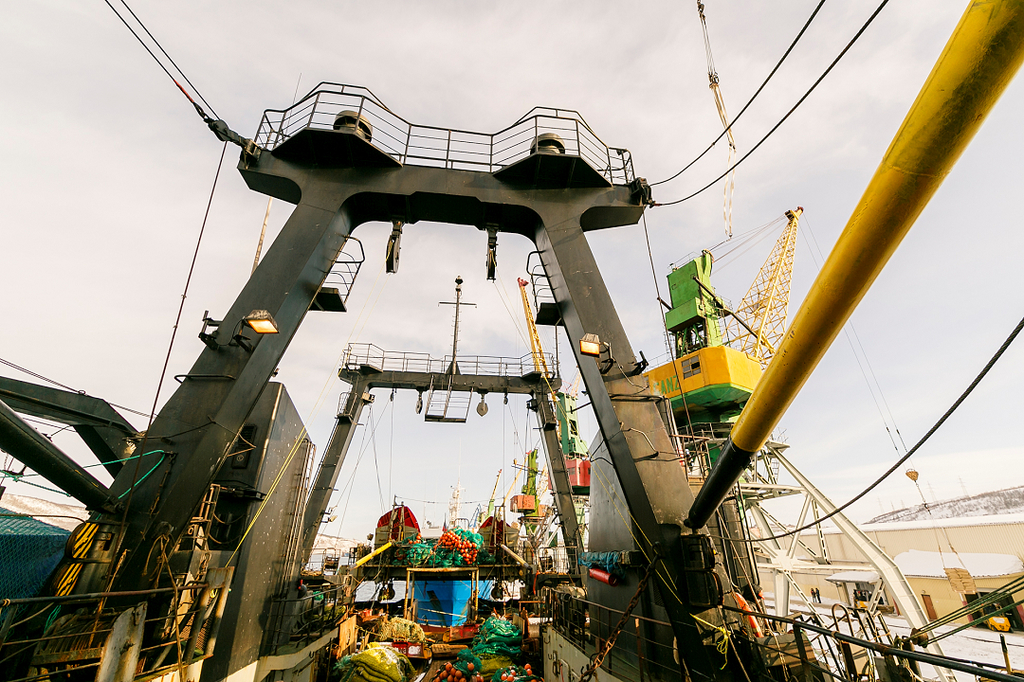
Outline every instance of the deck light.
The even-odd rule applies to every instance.
[[[600,358],[602,345],[597,334],[587,333],[579,340],[581,354]]]
[[[258,334],[275,334],[279,333],[278,327],[270,312],[266,310],[254,310],[243,318],[243,322]]]

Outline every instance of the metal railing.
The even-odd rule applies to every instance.
[[[348,236],[345,243],[331,269],[326,276],[321,288],[333,288],[338,290],[338,294],[343,304],[347,303],[354,282],[365,260],[365,254],[361,241],[354,237]]]
[[[547,303],[554,304],[555,300],[553,289],[543,264],[540,259],[540,252],[534,251],[528,254],[526,268],[529,275],[535,309],[539,311],[542,305]]]
[[[1022,678],[1009,673],[999,665],[940,656],[916,649],[903,640],[892,642],[870,640],[797,618],[782,617],[723,606],[725,618],[744,623],[755,615],[764,631],[764,636],[721,639],[714,627],[700,626],[710,642],[713,637],[726,647],[721,654],[723,667],[734,666],[738,679],[803,682],[861,682],[866,679],[927,679],[940,671],[965,673],[976,678],[1008,682],[1019,682]],[[669,623],[632,613],[601,668],[625,680],[678,679],[679,670],[673,667],[673,633]],[[620,619],[621,611],[566,594],[549,591],[543,614],[550,616],[552,627],[586,654],[592,654]],[[922,670],[921,665],[930,666],[934,671]]]
[[[435,358],[426,353],[419,352],[389,351],[368,343],[348,344],[341,362],[342,369],[357,370],[364,365],[382,372],[407,372],[444,374],[448,372],[452,363],[452,355],[446,355],[441,358]],[[526,354],[517,358],[492,356],[458,355],[457,362],[459,373],[465,375],[521,377],[536,371],[532,354]],[[557,377],[559,368],[553,354],[546,354],[549,379]]]
[[[674,645],[674,633],[669,623],[633,613],[627,620],[618,636],[614,647],[604,659],[601,668],[620,680],[680,680],[680,668],[673,658],[679,654]],[[566,639],[588,655],[593,655],[609,635],[621,618],[621,611],[562,593],[549,591],[545,616],[549,616],[552,627]]]
[[[920,664],[931,666],[936,671],[960,672],[982,679],[996,680],[1000,682],[1020,682],[1021,677],[1009,674],[998,665],[935,655],[915,648],[905,638],[892,644],[880,641],[872,641],[796,618],[779,617],[758,612],[756,618],[780,624],[791,633],[793,645],[772,643],[776,638],[770,636],[756,642],[769,661],[778,657],[798,667],[800,676],[806,680],[827,678],[855,682],[865,677],[886,679],[921,678]],[[874,653],[866,660],[868,670],[862,670],[854,664],[854,648],[858,648]],[[747,616],[747,612],[724,605],[725,611]],[[908,673],[903,676],[897,671],[897,667],[908,668]],[[885,666],[885,671],[877,670],[877,666]]]
[[[179,588],[170,587],[149,590],[93,593],[52,597],[35,597],[0,601],[0,664],[9,682],[30,682],[57,677],[90,674],[101,666],[106,656],[122,656],[122,650],[108,651],[108,637],[116,628],[115,621],[133,604],[148,603],[143,639],[138,644],[139,663],[137,676],[151,677],[212,656],[227,592],[227,582],[221,584],[195,583]],[[116,608],[109,607],[107,603],[118,603]]]
[[[295,598],[280,598],[272,600],[268,622],[264,638],[264,655],[276,655],[285,649],[301,647],[317,639],[337,626],[348,614],[348,607],[344,598],[346,590],[353,588],[345,583],[322,590],[310,590],[306,595]]]
[[[341,111],[352,111],[372,126],[371,144],[401,164],[463,170],[494,172],[529,156],[538,137],[546,133],[557,134],[563,141],[565,154],[581,157],[612,184],[628,184],[635,179],[631,156],[628,150],[606,146],[577,111],[537,106],[511,126],[492,134],[412,124],[394,113],[369,90],[360,86],[321,82],[309,94],[287,109],[265,111],[255,138],[256,145],[271,151],[304,129],[335,131],[335,118]]]

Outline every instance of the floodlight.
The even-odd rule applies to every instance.
[[[279,333],[278,327],[270,312],[266,310],[254,310],[243,318],[243,322],[258,334],[275,334]]]
[[[597,335],[592,333],[586,333],[580,341],[580,350],[581,354],[600,358],[602,345]]]

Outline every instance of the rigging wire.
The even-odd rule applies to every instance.
[[[109,0],[104,1],[160,67],[192,104],[204,121],[209,118],[200,106],[178,81],[167,67],[121,13],[115,7]],[[141,20],[127,4],[124,0],[118,0],[128,11],[182,78],[192,89],[198,99],[208,108],[215,118],[219,118],[214,109],[182,70],[178,66]]]
[[[138,449],[144,453],[155,416],[163,384],[165,380],[178,329],[208,220],[228,143],[224,142],[220,156],[208,201],[187,276],[169,343],[145,431]],[[127,499],[124,503],[124,508],[118,534],[118,545],[112,556],[117,556],[120,552],[124,540],[127,517],[138,481],[141,463],[141,458],[136,460]],[[112,586],[122,563],[118,563],[110,575],[108,587]]]
[[[799,41],[825,2],[825,0],[820,1],[793,41],[772,70],[741,110],[706,149],[682,169],[666,179],[651,183],[651,187],[666,183],[678,177],[691,167],[712,149],[725,136],[758,96],[778,70]],[[713,65],[709,52],[709,62]]]
[[[752,542],[760,542],[784,538],[814,527],[843,511],[862,498],[886,479],[917,452],[959,407],[976,388],[1017,337],[1024,327],[1023,317],[1002,344],[970,384],[957,399],[913,447],[893,464],[890,468],[855,496],[839,507],[811,523],[778,535],[752,540]]]
[[[720,79],[714,64],[703,1],[697,0],[697,8],[702,27],[708,70],[709,86],[712,91],[718,113],[728,139],[728,151],[727,166],[732,166],[736,151],[735,140],[720,85]],[[735,185],[735,172],[733,169],[729,174],[723,190],[723,215],[727,238],[732,238],[732,204]]]
[[[778,229],[786,224],[787,220],[785,216],[780,216],[762,227],[756,234],[752,234],[743,242],[736,243],[733,247],[721,254],[715,254],[715,265],[718,272],[731,265],[744,255],[767,239],[775,234]]]
[[[900,442],[903,446],[902,452],[906,454],[907,448],[900,433],[896,422],[862,344],[851,319],[844,327],[844,334],[864,379],[869,389],[870,394],[881,419],[887,434],[896,452],[900,455],[900,449],[893,434],[893,430],[899,437]],[[813,247],[810,251],[811,257],[819,272],[825,259],[807,219],[804,217],[803,224],[810,238],[810,242]],[[858,353],[853,341],[854,336],[860,346],[860,353]],[[883,403],[888,413],[888,419],[882,409]],[[870,371],[871,379],[865,371],[865,364]],[[864,363],[860,362],[863,355]],[[878,403],[881,397],[882,404]]]
[[[373,453],[373,459],[378,492],[382,515],[386,510],[382,489],[380,474],[380,469],[375,437],[376,431],[375,427],[370,434],[370,440]],[[373,403],[369,405],[370,419],[372,422],[373,410]]]
[[[300,448],[301,443],[305,440],[309,432],[304,424],[297,438],[256,512],[251,519],[236,548],[228,560],[228,566],[237,555],[249,533],[275,493],[281,480]],[[310,423],[315,420],[326,401],[328,390],[334,373],[333,368],[328,374],[320,393],[311,409],[306,423]],[[369,297],[365,300],[344,347],[347,348],[356,332],[355,328],[363,317],[363,312],[367,313],[367,321],[372,314],[383,290],[391,276],[385,278],[377,297],[367,311]],[[370,291],[371,297],[384,269],[384,263],[382,263]],[[345,350],[342,350],[334,364],[335,368],[339,364],[344,356]],[[311,299],[308,309],[313,304]]]
[[[71,392],[81,395],[89,395],[86,391],[73,388],[44,376],[0,357],[0,363],[18,371],[26,374],[35,378]],[[111,402],[107,401],[110,406],[141,416],[148,417],[149,413],[144,412]]]
[[[723,173],[702,188],[680,199],[662,203],[654,202],[651,206],[668,206],[680,204],[698,195],[713,186],[731,172],[753,154],[796,110],[810,95],[839,62],[857,41],[887,4],[890,0],[883,0],[860,29],[819,77],[805,93],[781,119],[745,154],[739,160]]]
[[[354,492],[354,484],[356,473],[358,472],[359,466],[369,446],[366,440],[367,435],[370,430],[375,430],[387,413],[387,407],[381,414],[376,423],[372,422],[372,417],[369,421],[369,428],[364,428],[363,435],[361,440],[359,453],[348,480],[339,492],[345,499],[345,505],[339,518],[338,531],[340,536],[341,531],[352,495]]]

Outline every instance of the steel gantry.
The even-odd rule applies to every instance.
[[[412,125],[396,115],[366,89],[323,83],[290,109],[266,112],[254,140],[245,142],[238,169],[250,188],[295,205],[290,217],[230,308],[217,321],[207,316],[201,336],[206,346],[144,435],[142,459],[118,473],[108,492],[127,508],[114,513],[96,513],[95,518],[118,529],[108,579],[111,588],[126,590],[158,584],[160,562],[148,561],[157,546],[177,546],[308,310],[345,309],[317,303],[328,296],[324,285],[353,229],[375,220],[407,227],[426,220],[472,226],[486,233],[488,275],[496,268],[498,237],[509,233],[524,236],[535,245],[598,422],[601,438],[629,513],[607,522],[628,526],[637,546],[619,547],[616,531],[591,522],[590,545],[599,551],[640,549],[647,562],[658,564],[653,581],[658,595],[645,597],[637,612],[665,614],[690,678],[710,679],[720,671],[692,616],[707,609],[718,598],[709,593],[708,553],[684,537],[683,523],[693,499],[655,401],[641,375],[646,364],[634,354],[589,245],[586,232],[637,223],[651,198],[648,184],[634,175],[629,151],[606,146],[576,112],[537,108],[500,133],[484,134]],[[600,592],[603,606],[625,609],[644,569],[636,569],[619,591]],[[599,359],[584,353],[579,344],[584,337],[600,346]],[[386,257],[397,266],[400,242],[395,238]],[[304,519],[319,519],[322,509],[308,507]],[[153,443],[174,455],[148,455]]]
[[[560,379],[552,372],[535,372],[531,360],[488,358],[482,362],[474,356],[460,356],[460,366],[465,369],[479,368],[489,373],[447,373],[448,359],[433,360],[419,353],[413,354],[383,351],[366,343],[347,347],[338,376],[352,387],[342,397],[333,431],[311,490],[304,519],[303,546],[307,554],[312,549],[325,507],[334,488],[364,406],[373,401],[370,392],[374,388],[416,390],[421,395],[444,378],[446,390],[467,394],[494,395],[522,394],[531,396],[530,408],[535,412],[542,435],[548,470],[552,480],[555,505],[571,569],[575,572],[577,553],[583,549],[581,532],[573,504],[570,481],[561,449],[552,405],[547,393],[560,387]]]

